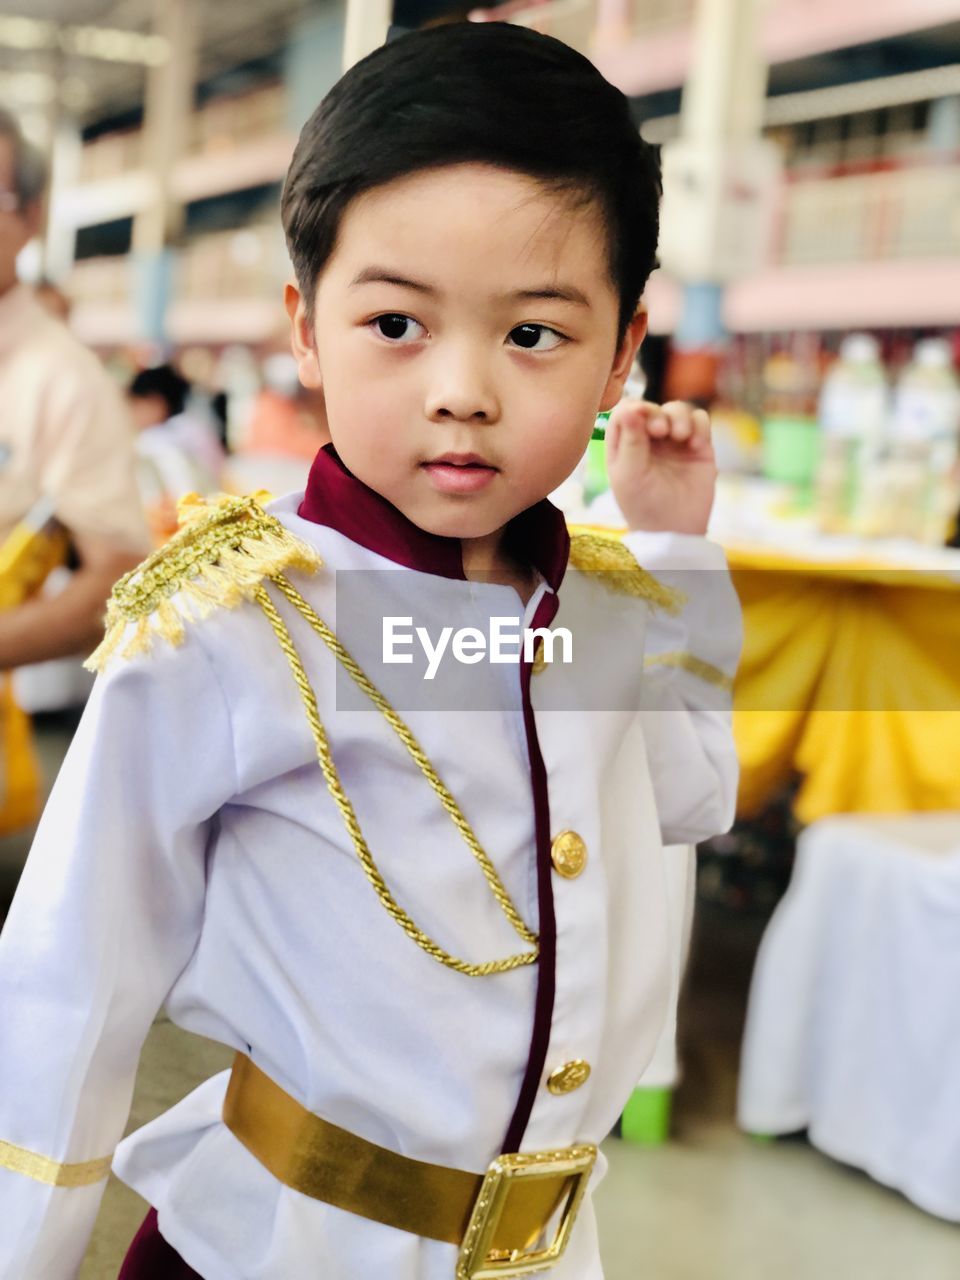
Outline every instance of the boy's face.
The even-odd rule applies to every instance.
[[[571,473],[587,446],[597,411],[615,405],[645,329],[645,316],[636,317],[619,352],[616,348],[619,298],[609,275],[605,232],[596,207],[542,190],[530,176],[471,163],[420,173],[374,189],[352,201],[342,218],[336,247],[318,282],[312,332],[306,321],[304,302],[292,285],[286,295],[302,382],[322,388],[331,438],[343,463],[424,531],[461,538],[485,538],[556,488]]]

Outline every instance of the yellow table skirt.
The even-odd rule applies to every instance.
[[[744,609],[745,649],[735,688],[735,730],[742,771],[739,810],[745,817],[753,813],[795,772],[803,777],[795,808],[804,823],[837,812],[885,813],[960,809],[960,585],[944,575],[858,563],[837,565],[801,561],[784,556],[727,549],[734,579]]]
[[[29,717],[18,706],[13,696],[11,676],[7,673],[0,673],[0,837],[21,829],[36,821],[40,813],[42,789],[42,774],[33,743]]]

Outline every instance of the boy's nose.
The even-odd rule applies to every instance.
[[[454,421],[488,423],[498,421],[500,414],[499,402],[486,371],[476,361],[449,355],[438,360],[425,400],[425,411],[428,418],[434,422]]]

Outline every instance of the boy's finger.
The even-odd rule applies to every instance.
[[[712,432],[710,415],[707,410],[697,408],[692,414],[693,432],[691,443],[697,447],[708,444],[711,438]]]
[[[608,464],[615,463],[624,431],[648,430],[651,412],[660,416],[660,406],[636,399],[623,399],[613,409],[608,420],[605,435],[607,446]]]
[[[673,440],[682,443],[690,440],[694,433],[693,407],[685,402],[670,402],[663,407],[669,423],[669,434]]]
[[[635,465],[641,460],[645,460],[650,453],[651,424],[649,419],[642,415],[622,419],[618,425],[617,452],[613,459],[619,458]]]
[[[609,425],[625,421],[632,422],[643,422],[652,415],[658,415],[662,412],[660,406],[643,400],[626,398],[619,401],[610,414]]]
[[[619,451],[620,421],[615,410],[608,419],[604,435],[607,464],[608,468],[615,463]]]

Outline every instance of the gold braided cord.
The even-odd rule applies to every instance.
[[[521,918],[493,866],[456,803],[408,727],[372,683],[332,631],[281,574],[271,579],[320,637],[392,727],[438,796],[477,860],[498,903],[519,936],[532,945],[533,950],[476,965],[452,955],[427,935],[395,900],[373,858],[333,760],[329,742],[319,714],[316,697],[289,632],[266,589],[261,584],[254,597],[268,619],[287,658],[304,705],[324,779],[337,806],[368,881],[388,914],[421,949],[445,966],[472,978],[506,972],[537,962],[540,941]]]
[[[480,866],[495,898],[512,927],[525,942],[536,946],[539,938],[526,924],[511,900],[496,870],[455,800],[439,776],[414,734],[362,669],[329,626],[323,621],[283,574],[278,574],[271,580],[329,647],[343,667],[380,712],[397,735],[438,797]]]
[[[112,1157],[105,1157],[85,1162],[73,1163],[61,1162],[0,1140],[0,1167],[25,1176],[50,1186],[69,1188],[76,1188],[92,1185],[106,1178],[110,1172]]]

